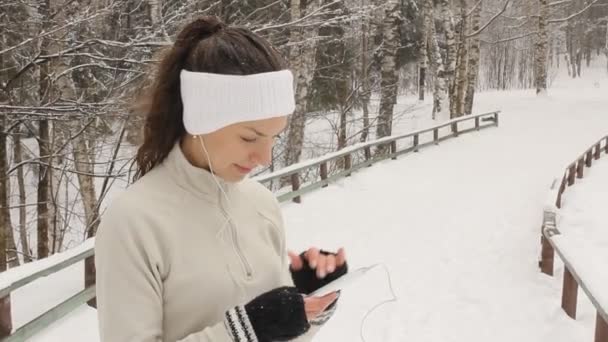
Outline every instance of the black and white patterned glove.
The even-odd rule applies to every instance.
[[[238,306],[226,312],[224,321],[233,341],[238,342],[261,342],[288,341],[306,333],[311,328],[306,315],[303,295],[294,287],[280,287],[260,295],[243,306]]]

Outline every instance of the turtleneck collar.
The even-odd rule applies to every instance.
[[[218,185],[228,194],[234,189],[237,183],[226,181],[218,175],[214,175],[208,170],[194,166],[189,162],[184,154],[178,141],[173,147],[169,154],[163,163],[170,173],[176,183],[190,192],[198,196],[208,196],[215,201],[223,202],[221,199],[222,194]]]

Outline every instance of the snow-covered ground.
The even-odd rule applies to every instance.
[[[604,68],[574,81],[560,74],[546,97],[536,97],[534,91],[488,92],[477,94],[475,112],[502,110],[499,127],[461,136],[432,147],[366,168],[328,187],[304,196],[302,204],[287,203],[283,205],[290,249],[298,251],[313,246],[334,249],[344,245],[352,268],[377,263],[386,265],[397,299],[374,310],[365,322],[363,333],[366,342],[453,342],[476,341],[577,342],[592,341],[595,311],[583,295],[579,296],[579,321],[570,320],[560,309],[561,281],[559,274],[553,278],[540,274],[537,265],[543,204],[553,177],[591,144],[608,132],[608,78]],[[383,268],[377,268],[342,293],[339,310],[318,335],[317,342],[360,341],[360,326],[368,311],[391,296],[387,274]],[[82,285],[82,265],[75,265],[64,272],[23,288],[13,294],[13,309],[16,328],[37,314],[40,307],[74,294]],[[98,341],[95,311],[84,306],[30,341]],[[418,106],[406,125],[414,130],[424,127],[431,107],[427,104]],[[564,208],[577,199],[573,188],[567,191]],[[576,229],[583,229],[581,222],[591,222],[578,216]],[[594,173],[606,173],[596,164]]]

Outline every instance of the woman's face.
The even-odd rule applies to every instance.
[[[287,125],[287,117],[277,117],[275,118],[244,122],[231,125],[214,132],[202,136],[205,147],[209,155],[214,173],[229,182],[237,182],[241,180],[256,167],[260,165],[265,166],[270,164],[272,159],[272,148],[278,135],[284,131]]]

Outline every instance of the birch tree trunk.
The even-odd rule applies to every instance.
[[[468,66],[467,85],[465,100],[465,114],[472,114],[475,90],[479,71],[480,47],[479,35],[478,35],[470,39],[470,46]],[[482,9],[483,1],[481,1],[472,14],[472,26],[471,31],[476,32],[480,27],[480,18]]]
[[[433,89],[433,103],[432,118],[436,119],[438,114],[444,113],[447,109],[446,99],[447,91],[447,83],[444,66],[440,52],[435,28],[433,7],[432,0],[425,0],[424,3],[425,14],[424,15],[428,41],[427,42],[427,54],[434,80]]]
[[[32,261],[30,247],[27,239],[26,220],[26,199],[25,184],[23,166],[17,168],[17,176],[19,199],[19,228],[20,242],[24,263],[28,263]],[[13,151],[15,164],[20,164],[23,159],[23,154],[21,140],[21,133],[18,128],[16,132],[13,136]]]
[[[539,0],[538,34],[535,46],[535,79],[536,93],[540,95],[546,94],[547,90],[547,49],[548,37],[546,23],[548,11],[547,0]]]
[[[451,10],[450,5],[448,0],[440,0],[438,4],[439,4],[441,13],[443,28],[445,33],[447,53],[446,58],[446,71],[448,79],[452,81],[456,66],[456,57],[457,49],[455,37],[455,33],[453,15]]]
[[[300,160],[303,145],[306,117],[308,89],[313,77],[315,66],[316,44],[314,38],[317,34],[317,29],[295,27],[291,29],[290,38],[290,54],[291,68],[294,73],[296,107],[295,111],[290,117],[289,127],[287,139],[287,148],[284,162],[286,166],[296,163]],[[300,0],[291,0],[291,20],[294,21],[300,19],[307,13],[311,13],[318,9],[319,5],[319,0],[314,0],[309,2],[305,13],[302,13]]]
[[[400,4],[398,0],[388,0],[385,19],[382,30],[383,44],[382,52],[381,73],[382,78],[381,83],[381,98],[378,119],[376,137],[379,138],[391,135],[392,131],[393,112],[394,106],[397,102],[398,86],[399,70],[397,70],[397,50],[400,44],[399,26],[401,21],[400,16]],[[386,153],[388,145],[383,145],[378,147],[377,153]]]
[[[456,68],[452,90],[450,104],[451,118],[459,117],[464,114],[464,100],[466,88],[466,85],[468,53],[467,42],[465,38],[466,26],[467,19],[466,16],[466,4],[465,0],[460,0],[461,13],[460,18],[460,23],[456,27],[456,33],[458,37],[457,44],[457,51]]]
[[[72,140],[74,162],[74,166],[77,172],[77,176],[79,185],[79,192],[82,199],[86,223],[86,237],[89,238],[95,236],[98,224],[97,202],[93,178],[91,175],[94,174],[93,162],[90,158],[90,154],[89,149],[86,144],[86,139],[81,135]]]

